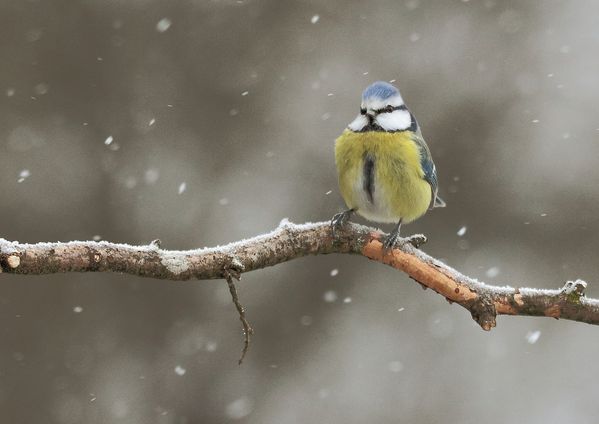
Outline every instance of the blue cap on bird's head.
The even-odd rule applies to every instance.
[[[369,86],[363,91],[362,98],[362,106],[366,107],[369,105],[376,105],[377,107],[389,105],[394,106],[400,106],[404,104],[399,90],[391,84],[383,81],[377,81]]]
[[[369,86],[365,89],[362,95],[363,100],[374,97],[382,100],[386,100],[395,95],[399,94],[399,90],[391,84],[383,81],[377,81]]]

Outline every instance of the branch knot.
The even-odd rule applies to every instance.
[[[585,296],[585,292],[587,285],[585,281],[578,279],[574,281],[567,281],[563,287],[560,291],[560,295],[566,298],[567,301],[572,302],[578,304],[580,303],[580,298]]]
[[[465,305],[471,313],[472,317],[481,327],[484,331],[489,331],[496,326],[496,317],[497,313],[495,304],[489,296],[480,294],[478,298],[473,301],[470,305]]]

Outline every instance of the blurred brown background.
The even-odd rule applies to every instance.
[[[269,231],[285,216],[295,222],[327,220],[344,206],[336,188],[332,141],[358,112],[361,90],[376,79],[395,80],[420,123],[439,169],[441,193],[449,205],[404,228],[406,233],[423,231],[431,239],[424,249],[467,274],[495,284],[557,288],[567,279],[582,278],[590,282],[589,295],[599,297],[598,177],[599,3],[595,1],[319,1],[0,0],[0,174],[3,181],[0,236],[26,242],[100,238],[116,242],[145,243],[160,237],[165,248],[182,249],[221,244]],[[28,277],[2,276],[0,286],[0,421],[8,423],[410,423],[594,422],[598,413],[596,382],[599,329],[585,324],[545,319],[500,317],[496,330],[483,333],[466,311],[421,288],[404,275],[362,258],[336,255],[306,258],[243,276],[239,291],[256,334],[245,364],[237,366],[242,339],[238,318],[223,281],[177,283],[109,274],[81,274]]]

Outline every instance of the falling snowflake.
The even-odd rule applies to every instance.
[[[323,296],[324,301],[328,303],[332,303],[336,301],[338,296],[336,292],[332,290],[328,290],[330,291],[326,291]]]
[[[156,25],[156,30],[159,32],[163,33],[168,30],[171,26],[172,25],[172,21],[171,20],[167,18],[162,18]]]
[[[490,267],[486,272],[486,276],[490,278],[493,278],[498,276],[500,271],[498,267]]]
[[[230,403],[226,407],[226,414],[228,418],[236,420],[242,419],[251,413],[253,409],[253,402],[248,398],[244,396]]]
[[[47,84],[43,83],[38,83],[34,88],[34,90],[35,94],[39,95],[43,95],[48,93],[49,87]]]
[[[16,181],[19,183],[21,183],[25,181],[31,174],[29,170],[28,169],[24,169],[20,171],[18,180]]]
[[[526,339],[529,344],[535,344],[538,340],[541,334],[541,331],[537,330],[538,331],[531,331],[526,334]]]
[[[150,185],[155,184],[158,180],[160,176],[160,173],[158,169],[152,168],[150,168],[145,171],[144,175],[144,179],[145,183]]]

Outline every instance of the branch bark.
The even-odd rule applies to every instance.
[[[414,280],[467,309],[478,324],[485,330],[489,330],[496,325],[496,315],[543,316],[599,324],[599,300],[585,297],[586,283],[580,280],[567,282],[561,289],[553,290],[491,286],[466,276],[412,246],[407,239],[401,247],[385,252],[382,245],[384,233],[369,227],[348,222],[333,238],[328,222],[313,223],[297,225],[284,220],[273,232],[224,246],[184,251],[163,250],[156,241],[144,246],[87,241],[25,244],[0,239],[0,268],[3,273],[36,275],[66,272],[117,272],[160,279],[175,280],[231,279],[231,270],[241,273],[276,265],[302,256],[336,253],[358,254],[405,272]],[[245,321],[244,326],[247,335],[251,334],[251,329]],[[242,307],[237,303],[238,310]]]

